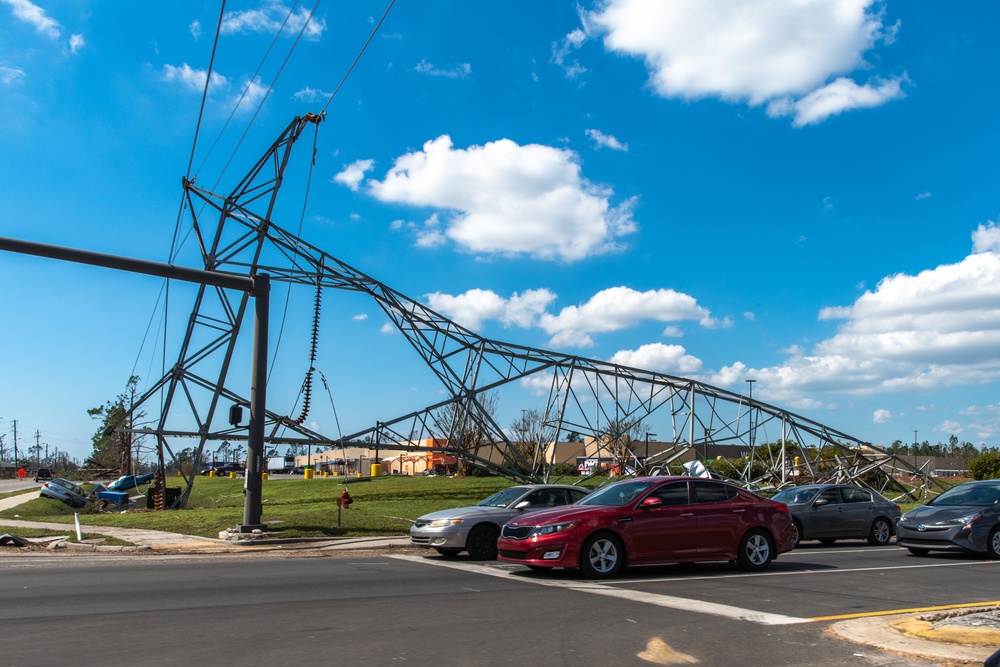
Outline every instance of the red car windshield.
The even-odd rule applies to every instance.
[[[578,505],[623,506],[633,501],[654,486],[654,482],[624,481],[609,485],[590,494],[576,503]]]

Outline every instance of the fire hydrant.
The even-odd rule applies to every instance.
[[[346,488],[342,493],[340,499],[340,506],[345,509],[349,509],[349,508],[353,501],[353,499]]]

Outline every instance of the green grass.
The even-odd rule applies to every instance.
[[[263,520],[268,526],[268,533],[276,537],[300,537],[406,535],[414,519],[428,512],[475,503],[512,483],[500,478],[406,477],[386,476],[368,481],[354,478],[331,478],[267,480],[263,482]],[[125,527],[167,531],[216,538],[219,532],[243,522],[243,479],[198,477],[185,510],[159,512],[138,510],[121,513],[99,513],[89,507],[79,511],[81,524]],[[67,523],[72,523],[74,510],[65,504],[49,499],[35,498],[15,508],[0,512],[0,518]],[[338,501],[345,484],[354,500],[350,509],[341,510],[338,527]],[[178,484],[181,480],[170,479],[167,485]]]
[[[34,487],[36,488],[24,489],[12,492],[0,493],[0,500],[5,499],[11,497],[29,493],[38,493],[38,486]]]

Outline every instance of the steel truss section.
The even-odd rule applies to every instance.
[[[417,444],[433,438],[436,450],[454,456],[464,464],[518,480],[552,480],[576,468],[579,449],[558,444],[570,437],[585,439],[586,456],[619,474],[678,471],[681,459],[707,458],[723,444],[747,454],[714,466],[716,475],[730,478],[750,488],[776,488],[805,480],[851,480],[882,491],[906,492],[895,480],[900,473],[923,478],[923,472],[856,438],[781,408],[691,379],[484,338],[288,232],[271,219],[293,145],[308,124],[318,125],[324,118],[312,114],[295,118],[228,196],[217,195],[184,180],[185,197],[205,269],[242,275],[269,274],[272,280],[319,291],[330,289],[358,292],[372,298],[445,388],[446,400],[341,437],[331,438],[302,426],[301,421],[267,410],[265,422],[266,444],[294,443],[322,449],[362,441],[379,450],[417,450]],[[198,291],[176,364],[136,402],[132,410],[149,409],[157,396],[164,396],[156,428],[140,431],[156,436],[162,454],[176,455],[169,442],[178,438],[194,438],[196,462],[210,440],[246,440],[246,426],[218,426],[220,404],[250,405],[248,398],[227,386],[237,338],[247,310],[249,295],[204,286]],[[527,383],[542,395],[539,424],[530,442],[513,442],[493,413],[492,400]],[[195,479],[189,474],[177,506],[184,506]]]

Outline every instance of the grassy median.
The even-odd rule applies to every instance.
[[[298,478],[271,479],[263,481],[263,520],[268,526],[268,533],[276,537],[304,537],[406,535],[414,519],[431,511],[476,503],[513,482],[500,478],[402,477],[386,476],[373,479],[334,477],[306,480]],[[243,479],[198,477],[185,510],[156,512],[140,509],[123,512],[98,512],[90,505],[78,511],[60,502],[44,498],[35,498],[12,509],[0,512],[0,518],[67,523],[72,523],[74,512],[79,511],[81,524],[150,529],[216,538],[219,532],[243,522]],[[354,500],[349,509],[340,510],[337,503],[346,488]],[[181,486],[181,478],[169,478],[166,486]],[[133,495],[142,495],[146,487],[140,487]],[[146,507],[142,497],[136,504]]]

